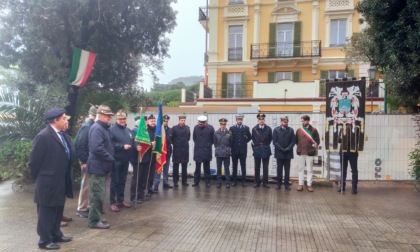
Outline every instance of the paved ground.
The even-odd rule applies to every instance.
[[[118,213],[112,213],[106,208],[106,217],[111,226],[110,230],[94,230],[87,228],[87,220],[75,216],[77,200],[67,200],[65,214],[74,218],[68,227],[62,228],[65,235],[74,236],[74,241],[62,245],[61,251],[420,251],[420,193],[413,192],[412,187],[402,183],[370,182],[360,183],[359,194],[353,195],[347,192],[341,196],[337,191],[337,187],[315,187],[314,193],[296,191],[296,183],[291,191],[258,188],[247,187],[225,188],[218,189],[214,185],[208,189],[202,185],[198,188],[189,187],[163,191],[160,187],[160,193],[150,201],[140,205],[138,209],[125,209]],[[37,251],[36,212],[32,194],[27,192],[18,193],[11,191],[11,182],[2,182],[0,186],[0,251]]]

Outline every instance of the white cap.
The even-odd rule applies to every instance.
[[[200,122],[206,122],[207,121],[207,117],[205,116],[200,116],[196,119]]]

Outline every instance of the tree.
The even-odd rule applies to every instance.
[[[359,55],[363,57],[379,68],[385,76],[390,91],[394,96],[399,97],[402,104],[415,109],[420,93],[420,49],[418,41],[420,41],[420,15],[418,11],[420,8],[420,0],[365,0],[358,3],[356,10],[363,15],[364,19],[362,22],[367,22],[368,26],[362,33],[354,36],[351,44]]]
[[[60,81],[64,84],[69,72],[74,46],[97,53],[97,57],[93,71],[89,80],[94,83],[100,88],[113,90],[134,89],[141,66],[145,62],[151,63],[148,67],[160,69],[163,57],[167,56],[169,41],[165,36],[172,31],[175,25],[175,12],[170,5],[177,0],[76,0],[72,1],[61,0],[17,1],[11,0],[2,0],[0,4],[0,64],[5,67],[16,65],[27,74],[33,85],[45,84]]]

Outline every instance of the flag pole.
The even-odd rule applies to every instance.
[[[139,151],[138,155],[137,170],[136,183],[136,187],[134,208],[135,210],[137,209],[138,193],[139,174],[140,165],[141,159],[141,155]],[[140,116],[142,116],[142,112],[143,108],[141,106],[140,108]],[[138,127],[140,126],[139,124]]]

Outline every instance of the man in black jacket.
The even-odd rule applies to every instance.
[[[268,169],[269,161],[271,154],[271,149],[270,145],[272,140],[272,128],[265,124],[265,119],[266,115],[263,113],[259,113],[257,116],[258,120],[258,124],[252,129],[252,136],[253,152],[255,167],[255,171],[254,188],[259,187],[261,182],[260,179],[261,161],[263,165],[263,187],[269,189],[268,180]]]
[[[89,200],[89,175],[86,169],[89,152],[88,141],[88,135],[90,128],[94,123],[96,118],[97,109],[95,106],[91,106],[89,110],[89,116],[87,121],[83,123],[78,132],[75,138],[74,146],[78,156],[79,161],[81,168],[81,187],[79,193],[78,205],[77,209],[76,214],[82,218],[88,218]]]
[[[232,133],[232,163],[233,171],[232,175],[233,181],[232,187],[237,185],[237,181],[238,161],[239,160],[241,167],[241,176],[242,186],[246,188],[246,163],[248,143],[251,139],[251,135],[249,127],[242,124],[244,116],[243,114],[236,114],[236,125],[230,126],[230,130]]]
[[[182,186],[190,186],[187,182],[187,167],[189,160],[189,143],[191,136],[190,130],[189,126],[185,125],[186,116],[182,115],[183,116],[179,116],[179,124],[173,127],[172,130],[173,157],[173,177],[174,187],[178,187],[179,177],[179,166],[181,163],[182,169],[181,173],[182,179]]]
[[[114,149],[112,143],[110,129],[109,131],[110,124],[109,124],[112,117],[114,115],[111,110],[107,105],[101,105],[98,107],[97,114],[99,115],[98,120],[92,126],[89,131],[89,154],[87,164],[87,171],[89,172],[90,184],[90,209],[88,219],[90,228],[103,229],[109,228],[109,224],[102,222],[101,215],[103,212],[103,203],[105,196],[105,186],[106,177],[112,170],[114,163]]]
[[[38,213],[38,219],[37,232],[40,237],[38,244],[39,248],[50,250],[58,249],[61,247],[55,242],[69,242],[73,238],[64,236],[60,229],[60,224],[64,209],[65,200],[66,196],[73,199],[71,172],[72,143],[66,134],[63,133],[67,123],[65,110],[61,108],[55,108],[48,111],[44,114],[44,119],[48,125],[37,135],[33,141],[33,148],[29,160],[29,167],[31,176],[35,181],[35,195],[34,200],[37,205]]]

